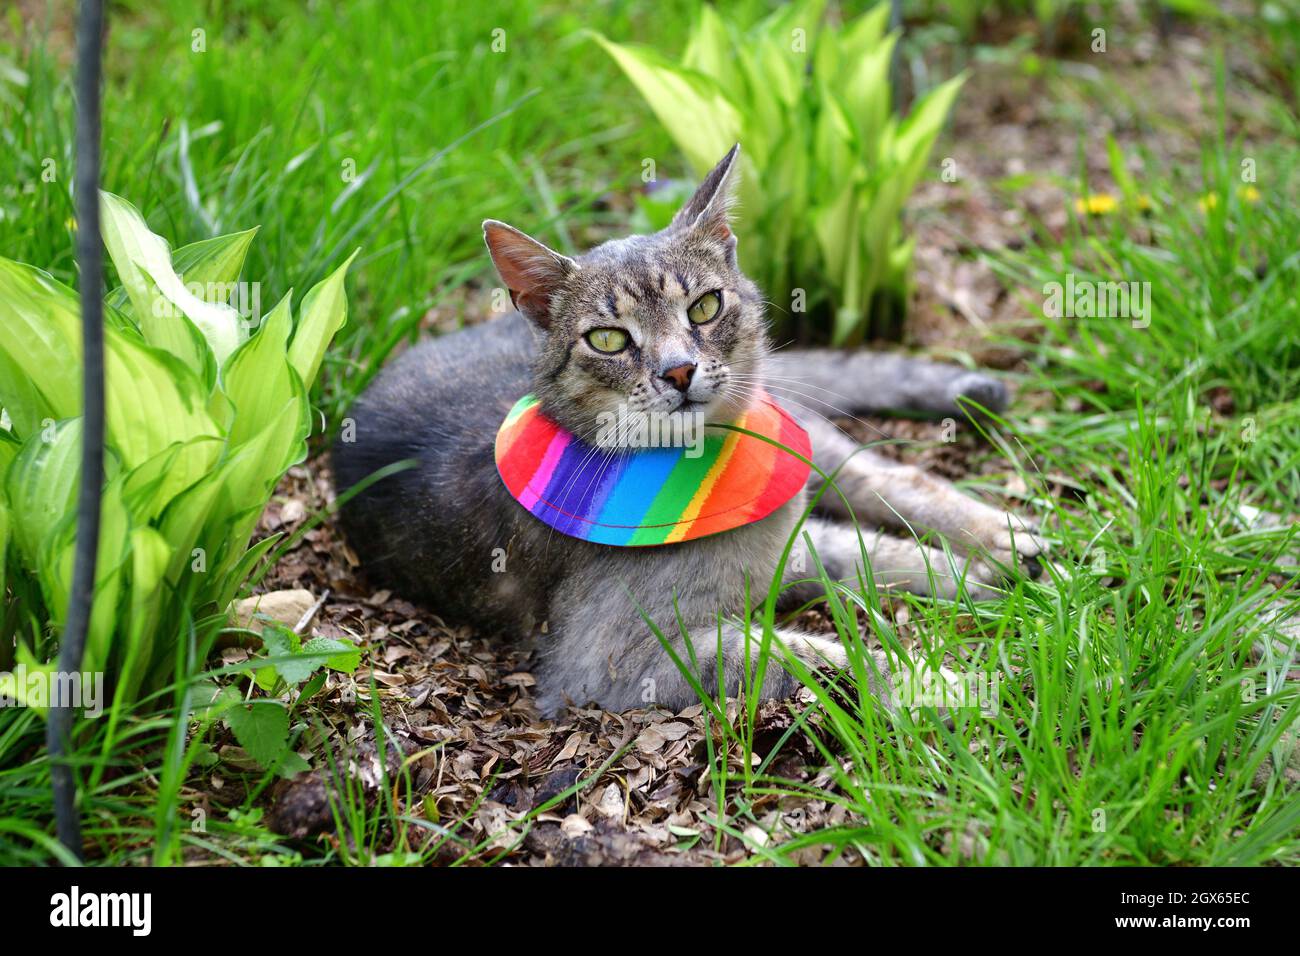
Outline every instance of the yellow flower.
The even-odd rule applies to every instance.
[[[1154,203],[1151,197],[1145,194],[1138,194],[1134,200],[1134,204],[1139,212],[1143,214],[1151,212],[1154,208]]]
[[[1259,190],[1253,185],[1244,185],[1238,187],[1238,195],[1244,201],[1251,204],[1256,204],[1261,201],[1262,196]]]
[[[1115,197],[1109,194],[1101,193],[1094,193],[1075,200],[1075,211],[1081,215],[1098,216],[1107,214],[1114,211],[1117,205],[1117,201]]]
[[[1197,201],[1198,207],[1202,213],[1206,213],[1218,207],[1218,197],[1217,193],[1207,193]]]

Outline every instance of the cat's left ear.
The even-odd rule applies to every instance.
[[[737,142],[705,178],[691,198],[674,217],[671,228],[684,226],[694,231],[700,231],[726,244],[733,252],[736,241],[729,224],[729,212],[732,204],[738,179],[737,165],[740,147]]]

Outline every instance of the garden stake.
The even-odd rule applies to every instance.
[[[80,670],[94,595],[103,472],[104,380],[102,309],[102,260],[99,217],[100,87],[103,19],[102,0],[81,0],[77,27],[76,126],[76,251],[80,281],[83,353],[83,417],[81,476],[78,499],[77,534],[71,592],[59,657],[59,672],[72,675]],[[71,770],[63,759],[70,735],[73,713],[71,700],[51,700],[47,730],[57,834],[61,843],[80,861],[82,854],[79,812],[76,805],[76,787]]]

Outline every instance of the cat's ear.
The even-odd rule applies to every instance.
[[[497,270],[510,292],[515,307],[543,329],[549,328],[551,300],[578,265],[574,260],[552,250],[540,242],[504,223],[490,219],[483,222],[485,241]]]
[[[737,142],[705,178],[691,198],[674,217],[671,228],[682,227],[702,231],[716,239],[725,242],[734,247],[735,239],[729,226],[729,210],[734,201],[734,196],[738,180],[738,159],[740,147]]]

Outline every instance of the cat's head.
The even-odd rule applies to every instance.
[[[696,421],[723,422],[736,418],[752,398],[766,348],[764,304],[757,286],[739,271],[728,212],[736,184],[738,145],[713,169],[666,229],[654,234],[609,241],[574,259],[556,252],[512,227],[493,220],[484,223],[485,238],[494,262],[517,307],[542,333],[533,386],[545,412],[571,431],[588,438],[613,414],[634,420],[639,416],[691,417]]]

